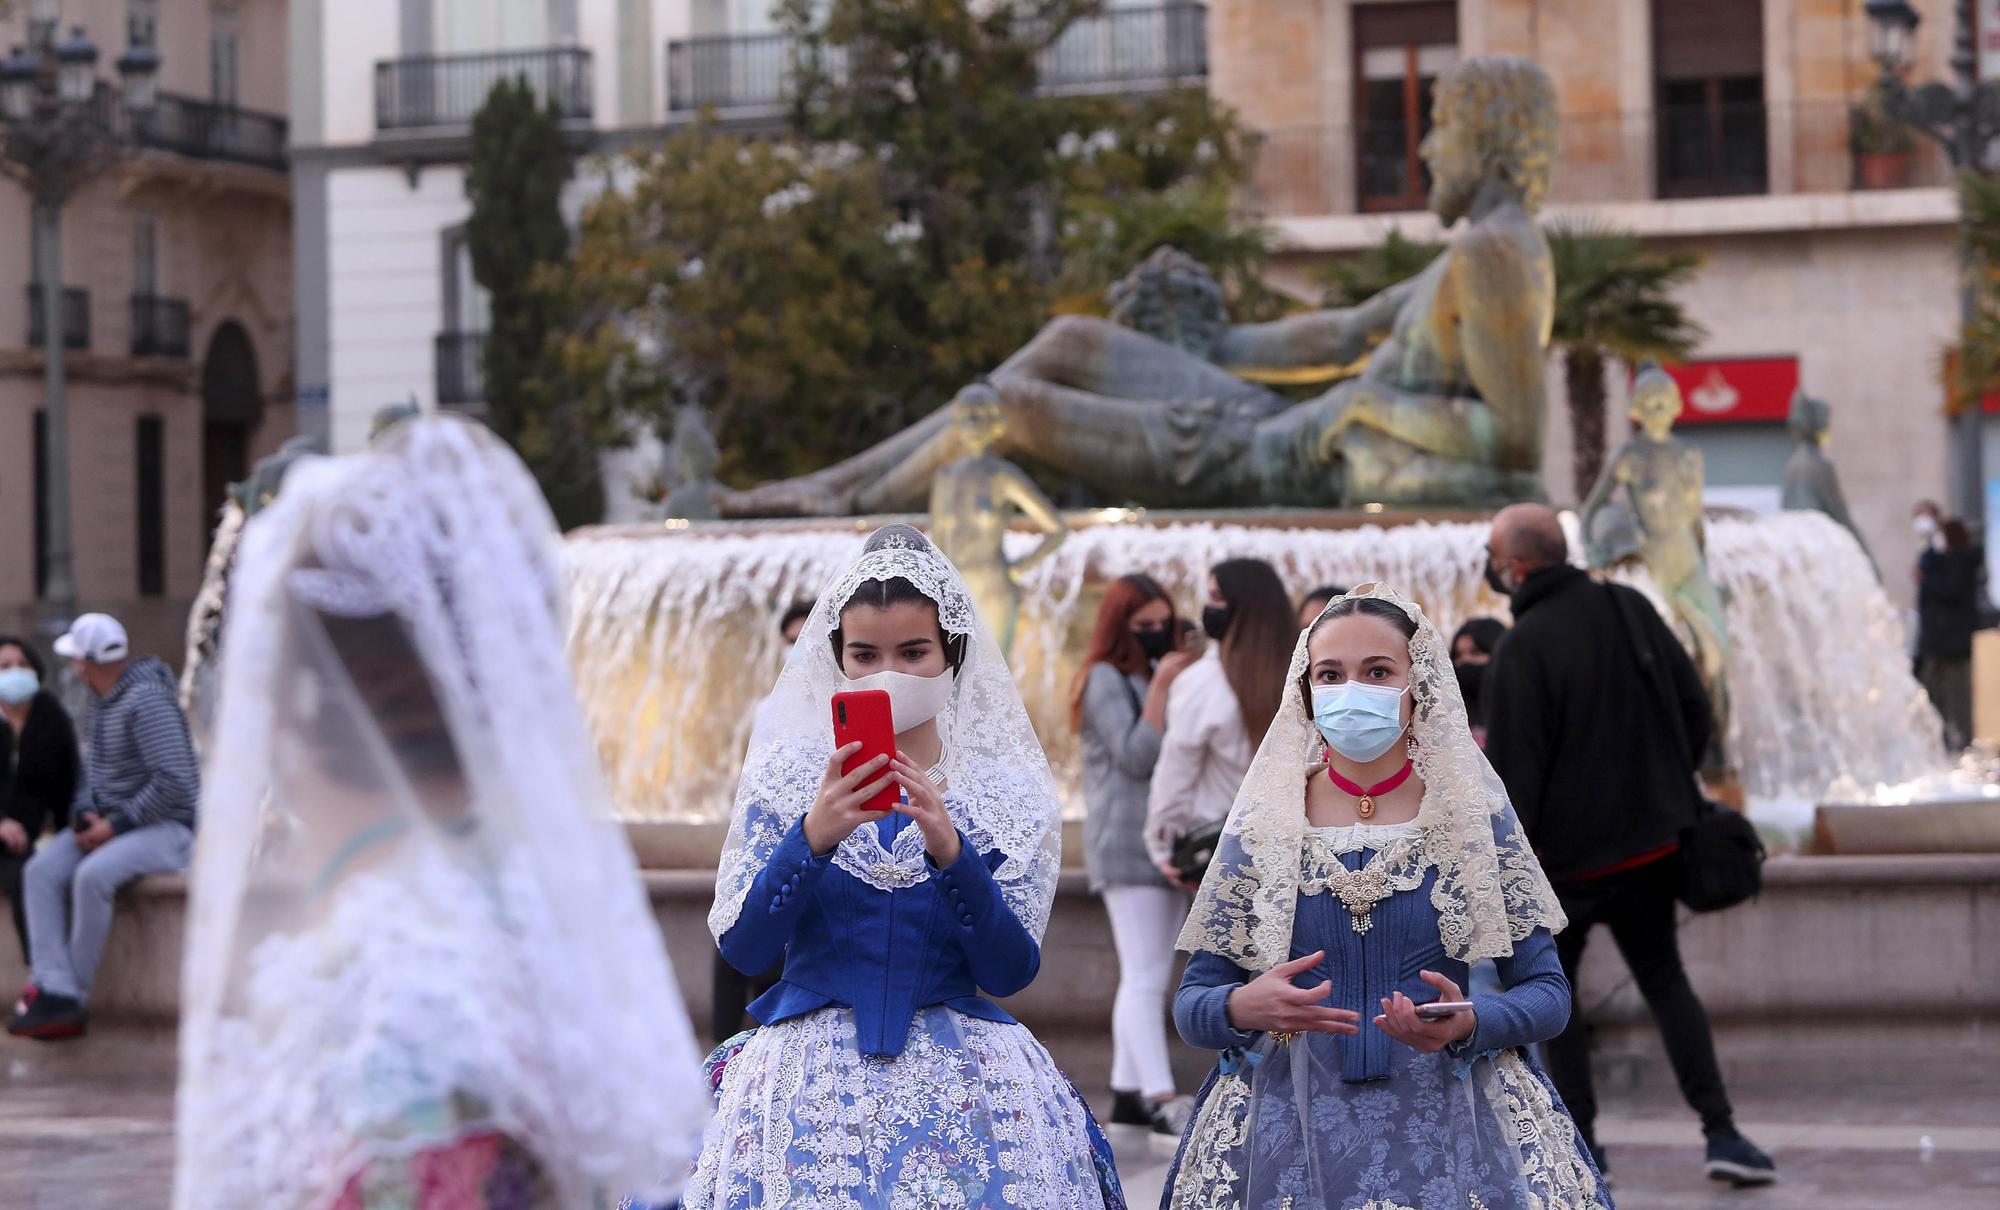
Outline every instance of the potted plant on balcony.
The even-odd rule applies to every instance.
[[[1909,127],[1889,114],[1880,82],[1869,85],[1862,99],[1850,109],[1850,142],[1855,164],[1858,187],[1864,189],[1904,188],[1910,181],[1914,137]]]

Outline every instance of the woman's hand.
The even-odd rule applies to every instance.
[[[30,845],[30,839],[22,825],[15,819],[0,819],[0,846],[4,846],[7,851],[18,855],[26,852]]]
[[[804,834],[814,855],[822,855],[832,850],[863,823],[882,817],[882,812],[866,810],[862,807],[890,783],[889,776],[878,776],[889,762],[887,757],[879,755],[860,765],[851,773],[841,773],[842,763],[861,750],[862,744],[856,740],[836,749],[830,757],[815,801],[804,819]]]
[[[1145,721],[1157,731],[1164,731],[1168,694],[1173,684],[1184,671],[1198,661],[1200,653],[1176,650],[1162,657],[1155,666],[1141,713]]]
[[[1282,1033],[1315,1032],[1357,1035],[1360,1014],[1351,1010],[1330,1007],[1323,1003],[1333,990],[1330,979],[1309,990],[1295,987],[1289,980],[1314,968],[1326,958],[1323,950],[1280,964],[1230,993],[1225,1004],[1227,1020],[1238,1031]]]
[[[1172,863],[1162,862],[1156,865],[1163,877],[1167,880],[1171,887],[1191,894],[1199,891],[1199,882],[1190,882],[1182,878],[1178,869]]]
[[[902,787],[907,801],[897,809],[915,822],[924,837],[926,850],[935,865],[941,868],[954,863],[961,854],[962,844],[956,827],[950,818],[938,789],[921,770],[899,755],[890,765],[889,777]]]
[[[1472,1011],[1461,1012],[1436,1021],[1426,1021],[1417,1016],[1415,1004],[1399,991],[1381,1001],[1383,1013],[1374,1018],[1374,1023],[1392,1038],[1426,1054],[1433,1053],[1471,1036],[1476,1031],[1476,1014]],[[1465,998],[1457,984],[1442,974],[1427,970],[1420,973],[1420,978],[1439,991],[1438,1000],[1457,1001]]]

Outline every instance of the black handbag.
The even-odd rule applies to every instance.
[[[1767,850],[1750,821],[1739,812],[1703,798],[1695,823],[1681,832],[1682,874],[1678,899],[1694,912],[1712,912],[1732,907],[1757,895],[1761,890],[1761,873]]]
[[[1169,861],[1182,881],[1192,885],[1200,882],[1212,861],[1223,831],[1225,821],[1219,820],[1198,827],[1178,837],[1174,842]]]
[[[1687,908],[1699,913],[1731,908],[1759,894],[1766,849],[1749,820],[1741,813],[1708,799],[1690,787],[1697,798],[1696,819],[1680,833],[1681,881],[1677,896]],[[1671,692],[1643,638],[1642,628],[1629,610],[1647,606],[1633,594],[1620,593],[1605,585],[1623,624],[1628,641],[1645,677],[1655,689],[1654,698],[1672,734],[1686,747],[1686,736],[1681,717],[1670,697]]]

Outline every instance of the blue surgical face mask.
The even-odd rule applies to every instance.
[[[1316,726],[1330,747],[1344,757],[1358,763],[1372,762],[1389,750],[1406,730],[1401,718],[1401,699],[1407,689],[1349,681],[1339,685],[1319,685],[1312,688],[1313,713]]]
[[[22,666],[0,670],[0,701],[12,706],[18,706],[30,700],[39,689],[39,679],[33,668]]]

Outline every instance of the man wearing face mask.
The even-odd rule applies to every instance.
[[[1676,901],[1680,878],[1679,835],[1695,821],[1701,798],[1694,775],[1712,728],[1710,706],[1691,658],[1644,595],[1623,586],[1601,584],[1569,563],[1567,542],[1555,512],[1541,505],[1523,504],[1504,509],[1494,520],[1488,544],[1488,584],[1511,597],[1515,623],[1486,670],[1484,691],[1489,728],[1486,749],[1570,922],[1557,939],[1558,958],[1573,987],[1591,927],[1606,923],[1660,1029],[1682,1093],[1703,1122],[1708,1176],[1742,1185],[1775,1180],[1771,1159],[1737,1132],[1703,1008],[1682,967],[1676,936]],[[1549,1074],[1598,1160],[1588,1027],[1577,1011],[1561,1034],[1547,1044]]]

